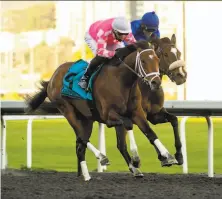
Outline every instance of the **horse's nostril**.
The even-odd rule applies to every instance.
[[[161,83],[162,82],[158,81],[152,80],[154,81],[151,81],[152,86],[157,87],[159,87]]]
[[[151,80],[151,89],[154,90],[159,89],[160,85],[161,85],[161,81],[156,80],[158,81],[153,80],[152,82]]]
[[[151,84],[156,85],[157,85],[157,82],[156,81],[152,81]]]

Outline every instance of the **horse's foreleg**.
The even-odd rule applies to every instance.
[[[183,163],[182,146],[182,145],[179,134],[178,125],[178,118],[175,116],[169,113],[164,109],[164,108],[160,111],[163,112],[166,119],[170,122],[174,132],[175,146],[176,150],[175,157],[178,162],[178,165],[182,165]]]
[[[108,105],[105,100],[101,100],[100,103],[101,108],[100,112],[100,116],[103,121],[105,121],[105,125],[106,124],[108,128],[114,127],[119,125],[123,125],[124,123],[123,119],[121,117],[117,112],[113,106],[113,105],[108,103]],[[123,106],[117,108],[116,106],[116,109],[120,110],[121,108],[124,112],[126,108],[125,104],[123,104]],[[120,106],[120,104],[117,105]]]
[[[134,167],[139,168],[141,165],[139,156],[138,151],[138,150],[135,139],[134,135],[133,130],[129,130],[127,131],[128,133],[130,145],[130,150],[132,154],[132,162],[133,166],[136,166]]]
[[[147,120],[149,120],[152,124],[157,125],[155,124],[160,124],[170,122],[173,128],[175,143],[176,152],[175,157],[178,163],[176,164],[181,165],[183,164],[183,156],[181,150],[181,143],[178,128],[178,121],[177,117],[168,113],[165,108],[162,108],[160,112],[159,113],[153,114],[148,113],[147,116]],[[157,151],[159,160],[161,161],[164,159]]]
[[[176,152],[175,157],[178,162],[178,165],[182,165],[183,163],[183,158],[181,148],[182,146],[179,134],[178,127],[178,121],[177,117],[173,115],[168,113],[165,108],[162,108],[160,112],[155,114],[147,114],[147,118],[151,123],[155,125],[157,124],[170,122],[173,129],[174,134],[175,144]],[[161,158],[162,157],[158,158],[161,159]]]
[[[134,136],[133,129],[132,131],[133,127],[133,124],[131,120],[132,119],[130,119],[126,117],[121,117],[122,121],[123,120],[125,128],[121,127],[119,128],[122,129],[122,133],[126,136],[126,134],[128,131],[129,140],[130,144],[130,148],[132,155],[131,163],[132,163],[134,167],[138,168],[142,165],[140,165],[140,160],[138,152],[137,147]],[[127,129],[127,132],[126,131]]]
[[[129,166],[130,162],[131,162],[131,158],[127,150],[126,138],[125,139],[126,135],[125,130],[123,125],[121,126],[117,126],[115,127],[116,131],[117,145],[117,147],[121,154],[125,160],[128,166]]]
[[[109,126],[109,128],[112,127],[120,125],[123,125],[124,123],[124,122],[121,118],[119,114],[113,109],[110,109],[108,113],[108,117],[106,123],[108,128]]]
[[[135,177],[143,177],[143,175],[140,170],[133,165],[132,162],[131,158],[127,150],[126,137],[126,135],[127,131],[125,130],[123,125],[121,126],[117,126],[115,127],[116,131],[117,143],[117,147],[121,154],[125,160],[128,166],[130,171],[134,174]]]
[[[155,149],[164,157],[164,161],[162,165],[163,166],[168,166],[174,164],[178,163],[177,162],[174,157],[170,154],[166,148],[160,141],[155,133],[150,127],[143,114],[142,108],[141,110],[137,110],[137,112],[134,112],[133,118],[132,119],[133,121],[140,129],[149,140],[152,145],[154,145]]]

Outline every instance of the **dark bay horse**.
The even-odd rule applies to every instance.
[[[147,116],[148,121],[155,125],[162,123],[170,122],[173,128],[175,142],[176,154],[175,152],[176,163],[172,158],[172,162],[166,161],[166,158],[161,155],[157,149],[159,161],[160,159],[162,166],[170,166],[173,164],[183,165],[183,158],[181,148],[182,147],[179,135],[178,126],[178,121],[177,117],[167,112],[163,106],[164,102],[164,92],[161,86],[158,90],[152,91],[149,86],[150,85],[143,84],[141,80],[139,80],[138,84],[142,95],[142,105],[143,109]],[[170,39],[166,37],[161,39],[155,39],[150,42],[154,45],[155,51],[158,56],[160,60],[159,69],[160,67],[160,74],[161,80],[163,75],[167,75],[170,79],[178,85],[180,85],[186,82],[187,74],[185,67],[185,63],[180,59],[181,55],[180,51],[176,47],[176,38],[174,33]],[[130,148],[133,156],[131,160],[128,157],[128,161],[132,160],[135,167],[139,167],[140,161],[134,136],[133,131],[128,131],[130,144]],[[127,132],[123,127],[118,127],[115,128],[119,133],[126,136]],[[126,148],[126,142],[122,144],[123,148],[121,149],[123,154],[128,154]]]
[[[29,106],[29,111],[34,111],[43,103],[46,97],[57,106],[58,110],[64,115],[75,132],[76,136],[76,150],[78,162],[78,174],[82,172],[85,180],[90,180],[90,178],[85,159],[85,152],[87,146],[102,162],[105,157],[88,141],[91,135],[93,122],[96,121],[104,123],[109,127],[118,126],[118,125],[123,126],[128,130],[132,130],[132,123],[137,125],[159,152],[163,156],[167,158],[170,156],[164,145],[160,142],[156,134],[153,132],[148,123],[142,107],[142,97],[138,87],[138,79],[142,79],[142,81],[148,84],[153,91],[160,88],[161,80],[159,76],[159,60],[155,53],[145,41],[131,45],[135,50],[125,57],[122,63],[117,67],[112,64],[113,58],[110,62],[105,64],[94,80],[93,91],[94,104],[93,105],[92,117],[83,113],[83,108],[92,110],[87,101],[72,99],[67,97],[61,96],[62,81],[65,74],[73,63],[73,62],[64,63],[58,67],[51,78],[49,82],[42,82],[43,87],[38,93],[28,100],[26,100]],[[122,136],[117,133],[117,139],[122,141]]]
[[[161,79],[163,75],[167,75],[170,79],[171,81],[176,83],[176,85],[180,85],[186,82],[187,76],[186,68],[185,67],[185,63],[181,58],[181,53],[177,47],[176,46],[176,37],[174,33],[171,38],[166,37],[159,39],[154,39],[150,42],[154,45],[154,49],[160,61],[159,68],[160,66],[160,71]]]
[[[160,59],[160,65],[159,63],[160,71],[160,76],[162,80],[163,75],[167,75],[171,81],[176,83],[176,85],[180,85],[186,82],[187,77],[187,73],[185,67],[185,62],[181,58],[181,53],[176,46],[176,38],[173,33],[171,40],[166,37],[159,40],[153,40],[152,42],[155,47],[155,51],[157,55]],[[149,107],[149,104],[154,104],[150,110],[146,108],[144,109],[147,113],[147,119],[153,124],[158,124],[163,123],[170,122],[173,128],[175,141],[175,146],[176,150],[175,157],[179,165],[183,165],[183,158],[181,148],[182,147],[179,135],[178,126],[178,121],[177,117],[167,112],[163,106],[164,102],[164,93],[162,87],[157,91],[152,92],[150,88],[147,96],[142,95],[145,102],[147,100],[147,106],[145,107]],[[142,84],[140,84],[140,90],[144,89]],[[159,103],[157,103],[157,98],[159,99]]]

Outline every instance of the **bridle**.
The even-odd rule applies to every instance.
[[[168,66],[166,70],[165,66],[164,68],[160,67],[160,76],[163,77],[161,76],[166,75],[171,79],[174,83],[173,74],[171,71],[176,68],[180,68],[181,70],[180,71],[181,75],[185,74],[181,71],[182,70],[181,67],[183,65],[185,65],[184,61],[180,60],[177,60],[170,64],[171,63],[168,63],[165,57],[163,51],[164,53],[164,48],[169,47],[169,46],[177,49],[178,50],[174,44],[166,44],[162,49],[159,45],[156,51],[157,56],[161,59],[161,57],[162,57],[164,64]]]
[[[144,81],[142,82],[148,82],[150,86],[154,78],[159,77],[160,75],[159,71],[157,72],[146,73],[142,65],[141,58],[140,60],[140,55],[144,52],[149,51],[153,51],[155,55],[155,53],[153,49],[146,49],[144,50],[143,50],[139,52],[137,52],[135,66],[135,70],[132,69],[132,68],[119,58],[119,59],[123,64],[126,67],[132,72],[136,75]],[[154,76],[149,80],[148,81],[147,77],[151,77],[149,76]]]

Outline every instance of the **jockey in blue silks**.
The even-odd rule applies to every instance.
[[[134,36],[137,41],[140,40],[146,40],[149,42],[152,37],[155,37],[160,38],[159,25],[159,19],[155,12],[153,11],[154,12],[149,12],[145,13],[141,19],[139,20],[135,20],[131,22],[131,26],[132,32]]]

